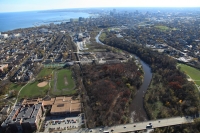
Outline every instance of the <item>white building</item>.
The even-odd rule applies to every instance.
[[[1,33],[0,38],[8,38],[8,34],[2,34]]]

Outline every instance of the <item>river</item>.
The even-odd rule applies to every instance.
[[[142,66],[144,74],[144,77],[143,82],[140,88],[137,92],[130,106],[130,110],[131,114],[129,115],[131,115],[130,122],[132,123],[140,121],[144,121],[148,120],[148,117],[144,108],[143,100],[144,94],[145,96],[146,90],[147,90],[152,78],[151,68],[143,61],[138,57],[136,56],[140,61],[140,63]],[[104,45],[100,40],[99,42],[99,37],[102,31],[102,29],[97,36],[95,38],[97,43],[99,43],[103,45]]]
[[[140,88],[137,92],[132,102],[130,107],[131,117],[131,123],[140,121],[144,121],[148,120],[148,118],[146,112],[144,108],[143,102],[143,98],[146,92],[146,90],[147,90],[152,78],[151,68],[143,61],[139,59],[143,69],[144,73],[144,77],[143,82]]]
[[[95,38],[96,42],[100,44],[104,45],[99,39],[99,37],[101,34],[103,30],[103,28]]]

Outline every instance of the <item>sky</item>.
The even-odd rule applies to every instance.
[[[200,7],[200,0],[0,0],[0,12],[10,12],[25,11],[40,10],[59,9],[77,8],[81,8],[100,7]]]

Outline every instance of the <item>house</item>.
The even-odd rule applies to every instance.
[[[4,69],[7,68],[8,68],[8,64],[4,64],[0,65],[0,70],[2,73]]]
[[[10,106],[6,105],[8,106],[4,106],[2,110],[1,109],[0,114],[7,115],[8,115],[8,114],[10,110]]]

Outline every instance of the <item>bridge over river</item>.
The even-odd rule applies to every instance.
[[[154,128],[170,126],[175,125],[179,125],[189,123],[195,122],[194,121],[192,117],[172,117],[174,118],[169,118],[153,120],[147,121],[139,122],[128,124],[123,124],[109,127],[101,128],[87,129],[79,131],[79,133],[111,133],[121,133],[126,132],[137,131],[146,129],[150,129]],[[152,125],[152,127],[147,127],[147,125]]]

